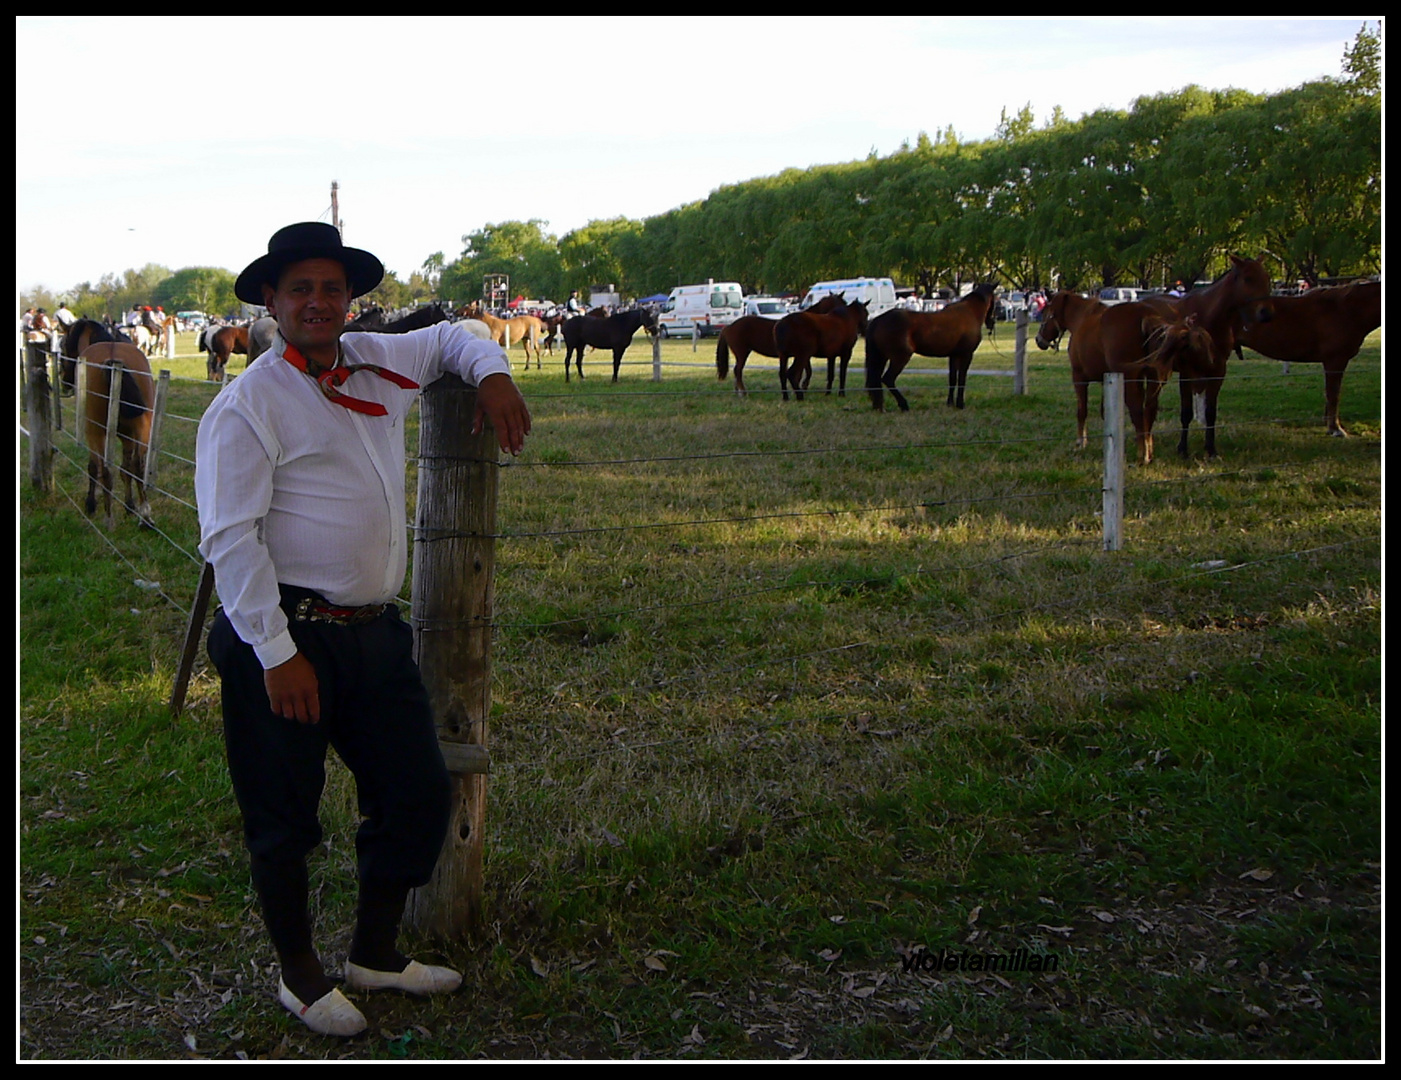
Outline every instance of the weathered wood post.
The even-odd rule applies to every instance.
[[[141,480],[148,493],[154,487],[157,481],[161,441],[170,381],[170,370],[161,369],[156,382],[152,410],[152,416],[147,449],[145,473]]]
[[[649,332],[652,346],[653,366],[653,382],[662,382],[661,339],[660,333],[655,332]]]
[[[1029,314],[1026,308],[1017,310],[1015,327],[1014,380],[1014,395],[1020,396],[1026,394],[1026,361]]]
[[[454,375],[445,375],[426,389],[420,399],[420,458],[413,574],[412,619],[415,631],[415,654],[429,694],[444,755],[453,783],[453,808],[447,839],[431,882],[410,894],[405,920],[418,931],[442,939],[464,939],[482,925],[488,722],[490,707],[490,659],[498,455],[497,437],[488,421],[479,435],[471,435],[477,393]]]
[[[53,447],[50,432],[50,408],[51,402],[47,358],[46,353],[37,345],[29,344],[26,349],[26,420],[29,436],[29,463],[31,483],[39,492],[48,493],[51,489]]]
[[[1104,435],[1104,472],[1102,514],[1103,518],[1103,550],[1116,551],[1122,548],[1122,525],[1124,500],[1125,454],[1123,373],[1105,373],[1103,391]]]
[[[107,477],[107,496],[104,501],[106,507],[105,526],[109,532],[113,530],[115,523],[112,505],[118,498],[118,482],[122,474],[122,461],[121,440],[119,436],[120,408],[124,366],[120,360],[114,358],[105,365],[109,370],[107,413],[107,420],[104,438],[104,459]]]

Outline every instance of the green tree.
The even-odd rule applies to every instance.
[[[1343,64],[1345,82],[1356,92],[1365,95],[1381,95],[1381,31],[1379,22],[1373,30],[1364,22],[1351,46],[1345,48]]]
[[[240,304],[234,294],[235,275],[228,270],[212,267],[187,267],[176,272],[157,285],[152,294],[152,302],[165,308],[168,313],[183,310],[196,310],[215,315],[224,315],[237,310]]]

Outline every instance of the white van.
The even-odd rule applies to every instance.
[[[859,278],[816,283],[810,288],[800,305],[800,310],[805,310],[829,295],[840,294],[846,302],[865,301],[869,318],[873,318],[897,306],[897,299],[892,278]]]
[[[764,295],[753,295],[745,298],[744,305],[744,315],[756,316],[773,320],[780,320],[790,312],[789,304],[780,298]]]
[[[718,282],[711,280],[703,284],[681,286],[673,289],[657,320],[659,336],[691,336],[694,327],[700,335],[717,334],[744,314],[743,291],[737,282]]]

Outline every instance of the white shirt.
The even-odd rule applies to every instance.
[[[384,405],[389,415],[378,417],[355,412],[328,400],[314,380],[283,358],[286,343],[279,332],[271,348],[221,391],[200,421],[197,438],[195,488],[201,527],[200,553],[214,566],[217,593],[237,634],[254,649],[265,669],[284,663],[296,653],[279,600],[278,583],[314,590],[339,607],[391,601],[401,587],[407,566],[404,419],[419,392],[402,389],[371,371],[354,372],[339,388],[343,394]],[[449,371],[474,386],[490,375],[510,372],[505,351],[448,322],[405,335],[350,332],[341,339],[344,364],[373,363],[402,374],[424,387]]]

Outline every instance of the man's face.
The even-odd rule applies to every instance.
[[[265,305],[276,320],[282,336],[305,357],[327,367],[334,362],[338,340],[344,328],[350,300],[344,267],[340,262],[331,259],[313,258],[288,265],[282,272],[276,290],[265,284],[263,291]]]

